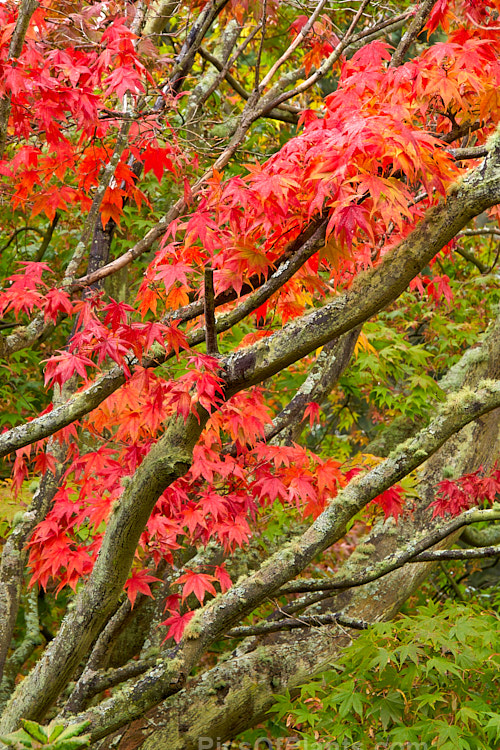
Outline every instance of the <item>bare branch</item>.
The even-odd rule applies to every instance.
[[[18,16],[9,48],[8,58],[13,59],[18,58],[21,54],[26,34],[32,17],[39,4],[38,0],[22,0],[19,9]],[[2,158],[5,149],[7,138],[8,123],[11,109],[11,97],[10,94],[0,99],[0,158]]]
[[[300,45],[306,37],[321,12],[326,4],[326,0],[320,0],[314,11],[287,49],[277,61],[273,65],[260,84],[260,89],[263,90],[270,82],[279,68],[288,60],[293,53]]]
[[[115,171],[128,141],[128,137],[132,122],[124,122],[116,140],[112,155],[109,161],[104,168],[98,187],[95,192],[91,207],[87,216],[85,222],[80,240],[66,269],[62,283],[63,286],[67,287],[71,285],[82,260],[88,250],[89,244],[97,222],[100,219],[99,214],[100,208],[106,191],[114,178]]]
[[[45,253],[49,246],[54,232],[57,226],[60,219],[60,213],[56,210],[54,217],[46,231],[43,237],[43,241],[38,249],[34,259],[36,263],[39,262],[44,258]]]
[[[364,630],[368,628],[369,624],[363,621],[349,617],[340,612],[307,616],[303,616],[299,618],[289,618],[274,622],[264,622],[253,625],[234,628],[229,631],[226,636],[232,638],[247,637],[253,635],[260,635],[275,632],[289,631],[294,629],[318,627],[335,623],[339,624],[346,627],[358,630]]]
[[[500,544],[500,525],[496,524],[493,524],[485,528],[479,529],[472,527],[466,527],[461,535],[460,540],[474,547],[479,547],[494,546]]]
[[[407,32],[402,37],[393,55],[390,63],[390,67],[398,67],[403,63],[404,57],[411,45],[420,34],[435,3],[435,0],[424,0],[420,4]]]

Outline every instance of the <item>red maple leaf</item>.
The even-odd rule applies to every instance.
[[[320,405],[313,401],[308,403],[304,411],[303,421],[309,417],[309,424],[312,429],[314,423],[320,423]]]
[[[385,518],[393,517],[396,521],[403,511],[404,501],[404,490],[400,485],[396,485],[386,490],[371,501],[371,503],[379,505],[384,511]]]
[[[182,600],[183,602],[193,592],[200,603],[202,604],[207,593],[211,594],[215,597],[216,591],[211,581],[217,580],[212,575],[204,573],[198,573],[192,570],[187,569],[186,573],[177,579],[176,583],[179,584],[183,583]]]
[[[96,367],[94,362],[86,356],[79,354],[59,350],[61,354],[52,356],[49,360],[45,360],[46,364],[45,368],[44,379],[45,385],[52,383],[57,383],[61,385],[71,378],[75,373],[79,374],[82,378],[87,379],[87,367]]]
[[[182,637],[185,628],[195,613],[194,611],[189,611],[182,615],[174,611],[167,619],[160,623],[160,625],[168,626],[167,634],[164,641],[170,638],[174,638],[175,642],[179,643]]]
[[[134,570],[127,580],[124,586],[131,604],[132,609],[133,607],[138,593],[141,593],[147,596],[154,598],[150,588],[149,584],[158,581],[162,580],[147,573],[145,570]]]
[[[231,579],[224,566],[225,565],[216,566],[214,573],[216,579],[219,583],[222,593],[230,589],[232,585]]]

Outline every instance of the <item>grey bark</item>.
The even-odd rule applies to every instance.
[[[331,302],[298,320],[289,324],[269,338],[221,360],[225,374],[227,397],[251,385],[259,383],[337,337],[357,327],[396,299],[406,288],[408,284],[427,264],[472,218],[500,201],[500,146],[493,139],[488,157],[459,184],[445,202],[428,211],[427,216],[406,239],[385,256],[377,267],[359,275],[348,291],[335,297]],[[49,435],[89,412],[124,383],[124,374],[120,368],[113,368],[94,384],[57,409],[26,424],[13,428],[0,436],[0,457]],[[227,330],[222,319],[221,330]]]
[[[190,681],[182,691],[163,702],[144,716],[96,745],[102,750],[113,747],[119,750],[158,750],[165,747],[174,747],[178,750],[197,750],[200,737],[211,738],[215,745],[262,720],[273,702],[273,694],[294,689],[339,656],[340,649],[356,634],[334,625],[294,635],[290,633],[250,639],[248,647],[244,643],[232,653],[230,659]],[[378,525],[344,564],[337,575],[349,579],[365,574],[369,566],[389,557],[402,548],[417,547],[418,541],[439,528],[443,521],[432,519],[428,507],[433,498],[435,483],[442,478],[442,466],[452,466],[457,476],[483,465],[489,469],[500,452],[500,408],[469,424],[453,436],[424,464],[420,484],[420,495],[414,514],[401,518],[396,526],[392,520]],[[347,589],[309,611],[341,610],[352,616],[369,622],[390,619],[429,573],[432,562],[404,566],[364,586]],[[498,377],[500,373],[500,318],[481,348],[481,356],[467,354],[448,381],[451,392],[464,385],[473,388],[484,378]],[[438,544],[439,548],[449,546],[460,532],[456,532]]]

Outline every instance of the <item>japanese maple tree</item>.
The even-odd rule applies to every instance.
[[[2,486],[0,497],[0,732],[6,742],[20,742],[19,727],[37,743],[70,726],[95,747],[198,747],[198,737],[227,739],[259,720],[278,692],[295,687],[372,621],[391,618],[440,556],[434,545],[451,547],[469,524],[498,521],[500,363],[498,256],[500,31],[498,2],[441,1],[382,6],[362,0],[353,4],[212,0],[179,6],[169,0],[118,2],[9,0],[0,5],[0,178],[2,222],[0,360]],[[259,693],[244,718],[240,706],[254,680]]]

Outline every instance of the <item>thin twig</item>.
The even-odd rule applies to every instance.
[[[32,226],[26,226],[15,230],[11,235],[7,242],[0,249],[0,253],[3,253],[12,243],[20,233],[25,232],[32,231],[36,233],[43,238],[45,236],[43,232],[37,228]]]
[[[350,628],[358,630],[366,630],[370,624],[362,620],[356,619],[340,613],[330,613],[310,616],[304,616],[300,618],[289,618],[274,622],[262,622],[255,625],[237,627],[230,630],[225,636],[233,638],[265,634],[274,632],[287,631],[299,628],[308,628],[322,626],[332,624],[338,624]]]
[[[460,589],[458,584],[453,577],[450,572],[446,569],[445,565],[441,562],[439,566],[449,584],[453,590],[457,598],[461,601],[465,601],[465,597]]]
[[[60,219],[60,213],[56,211],[55,215],[46,232],[43,237],[43,241],[38,249],[34,259],[36,262],[40,262],[44,258],[45,253],[48,248],[52,238],[53,233],[55,230]]]
[[[409,9],[397,16],[384,19],[361,31],[352,39],[347,49],[350,49],[361,41],[366,43],[381,32],[386,31],[392,31],[400,28],[412,13],[412,9],[410,7]]]
[[[256,63],[255,69],[254,84],[254,90],[259,90],[260,69],[263,50],[266,32],[267,18],[267,0],[264,0],[262,7],[262,18],[260,26],[261,30],[261,35],[258,53]]]
[[[343,38],[325,61],[304,81],[293,89],[285,92],[275,98],[267,97],[266,106],[260,110],[260,114],[269,110],[307,90],[319,80],[328,72],[351,42],[354,30],[365,8],[369,4],[370,0],[363,0]],[[278,84],[278,88],[282,87]]]
[[[326,0],[320,0],[316,8],[306,23],[299,32],[286,51],[282,55],[273,65],[260,84],[260,89],[263,90],[269,83],[278,69],[288,60],[296,48],[300,45],[307,35],[326,4]]]
[[[485,274],[488,270],[488,266],[484,264],[471,253],[467,250],[463,248],[457,246],[454,251],[467,261],[473,264],[479,270],[481,274]]]
[[[200,55],[218,69],[220,74],[203,97],[204,101],[216,89],[223,77],[231,87],[243,100],[248,101],[251,95],[232,74],[228,72],[230,67],[229,63],[223,66],[218,59],[210,53],[201,48]],[[297,107],[284,104],[268,112],[266,116],[270,118],[287,122],[291,124],[296,124],[301,110]]]
[[[488,267],[484,273],[484,274],[488,274],[492,272],[497,264],[500,256],[500,243],[497,247],[497,249],[494,260],[493,261],[489,268]]]
[[[470,229],[466,229],[459,233],[457,237],[467,236],[490,235],[496,236],[500,236],[500,229],[493,227],[482,227],[484,228]]]

